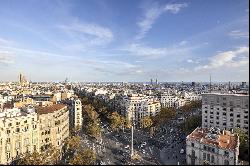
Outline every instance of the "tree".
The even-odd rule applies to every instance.
[[[101,129],[99,125],[100,123],[99,114],[95,111],[93,106],[92,105],[88,105],[84,108],[86,108],[83,114],[83,118],[86,123],[85,127],[84,125],[85,130],[89,136],[96,138],[99,138],[100,137],[100,133]]]
[[[79,150],[75,156],[70,160],[70,164],[73,165],[93,165],[96,160],[96,156],[94,152],[90,149],[82,149],[80,150]]]
[[[187,119],[185,121],[180,127],[181,127],[182,131],[188,134],[190,133],[196,128],[200,126],[201,126],[202,122],[202,118],[199,114],[198,116],[194,116],[190,117]]]
[[[121,117],[117,112],[112,112],[114,113],[111,113],[109,117],[110,123],[111,128],[114,130],[114,129],[118,129],[122,124],[123,126],[123,122],[121,121],[123,121]]]
[[[45,160],[43,160],[43,156],[37,152],[36,151],[32,153],[26,153],[17,161],[17,165],[45,165],[45,163],[46,165]]]
[[[148,116],[145,117],[140,120],[141,127],[144,128],[150,128],[153,124],[153,123],[152,119]]]
[[[239,157],[243,160],[247,160],[248,162],[249,158],[249,138],[247,134],[241,129],[237,127],[237,128],[234,129],[234,133],[238,134],[239,136],[240,145],[239,150]]]
[[[94,122],[95,123],[88,123],[87,126],[87,131],[88,135],[97,139],[100,138],[101,134],[101,129],[98,123]]]
[[[202,105],[202,104],[201,100],[194,100],[196,101],[191,101],[186,103],[184,106],[180,107],[180,111],[181,110],[184,112],[190,112],[194,110],[195,109],[201,109]]]
[[[154,117],[153,118],[153,122],[154,126],[159,126],[165,123],[172,118],[174,118],[176,116],[176,112],[175,109],[170,107],[171,108],[161,108],[161,111]]]
[[[64,144],[66,148],[67,149],[71,151],[76,151],[74,150],[79,149],[80,145],[80,140],[81,140],[79,136],[71,136],[73,137],[69,137],[65,140],[65,144]]]
[[[17,165],[52,165],[57,164],[60,156],[60,151],[54,147],[50,145],[47,150],[43,151],[42,151],[39,153],[36,151],[32,153],[26,153],[17,161]]]

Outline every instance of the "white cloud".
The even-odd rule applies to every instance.
[[[131,43],[133,44],[128,45],[121,49],[119,49],[119,50],[127,52],[130,55],[132,55],[149,59],[157,59],[168,56],[179,56],[177,57],[184,55],[184,53],[188,53],[189,51],[193,50],[202,46],[203,45],[186,46],[174,45],[170,47],[165,47],[155,48],[136,43]],[[181,57],[184,58],[184,57],[185,56]]]
[[[231,51],[222,52],[210,58],[210,60],[208,64],[202,66],[198,66],[196,69],[196,70],[205,69],[215,69],[223,67],[240,67],[240,66],[248,64],[249,62],[248,53],[249,55],[249,47],[243,46],[245,47],[240,47],[235,50]],[[239,58],[240,56],[242,57],[240,58]],[[242,56],[243,55],[243,58]]]
[[[0,38],[0,44],[3,45],[11,44],[13,42],[2,38]]]
[[[175,14],[179,12],[181,8],[187,7],[187,4],[185,3],[181,4],[167,4],[164,9],[166,11],[170,11],[170,12]]]
[[[187,7],[187,4],[185,3],[181,3],[183,4],[168,4],[164,6],[159,6],[156,4],[152,4],[151,8],[147,9],[147,10],[145,14],[143,19],[136,24],[140,27],[140,31],[139,34],[134,38],[137,39],[137,40],[143,38],[146,33],[152,28],[152,26],[157,18],[165,12],[169,12],[168,11],[174,14],[178,13],[179,12],[181,8]]]
[[[73,40],[78,42],[74,42],[71,44],[67,43],[68,47],[69,48],[73,48],[73,49],[77,48],[79,49],[83,48],[85,49],[91,46],[96,46],[105,45],[111,42],[114,38],[114,36],[111,30],[108,28],[92,23],[86,23],[74,22],[73,24],[67,25],[60,25],[59,28],[65,31],[68,35],[68,36],[72,37]]]
[[[188,59],[187,62],[189,63],[193,63],[198,64],[200,62],[197,60]]]
[[[182,46],[186,45],[187,43],[188,42],[184,40],[180,42],[179,45]]]
[[[13,58],[11,53],[7,51],[0,51],[0,64],[5,64],[5,65],[9,64],[14,63]]]
[[[235,30],[231,31],[228,35],[235,38],[249,38],[249,32],[245,32],[240,30]]]

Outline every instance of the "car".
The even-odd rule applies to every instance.
[[[142,144],[143,146],[146,145],[146,142],[143,142]]]
[[[185,151],[186,150],[182,149],[180,150],[180,154],[183,154]]]
[[[142,153],[145,154],[147,152],[143,149],[142,148]]]
[[[126,144],[125,149],[128,149],[129,147],[129,145],[127,145]]]

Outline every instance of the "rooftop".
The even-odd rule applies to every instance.
[[[204,93],[201,95],[214,95],[227,96],[250,96],[248,94],[244,93],[217,93],[211,92],[213,93]]]
[[[190,140],[195,140],[203,144],[211,145],[215,146],[219,148],[231,150],[235,150],[237,146],[238,142],[238,135],[234,134],[233,134],[229,131],[223,130],[222,132],[219,130],[215,128],[196,128],[191,134],[187,136],[187,139]]]
[[[38,106],[35,108],[38,114],[42,114],[53,113],[53,112],[61,109],[67,106],[63,104],[52,104],[54,105],[44,107]]]

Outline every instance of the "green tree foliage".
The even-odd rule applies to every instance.
[[[99,115],[95,110],[95,109],[92,105],[88,105],[85,107],[85,111],[83,113],[83,119],[85,123],[86,121],[86,125],[84,126],[84,130],[86,131],[88,135],[97,139],[101,136],[100,135],[101,129],[99,125],[100,123]]]
[[[185,132],[187,134],[191,133],[194,129],[200,126],[201,126],[202,122],[202,117],[200,116],[194,116],[187,118],[183,124],[180,125],[182,126],[180,126],[183,132]]]
[[[43,158],[42,154],[37,153],[39,152],[34,152],[32,153],[26,153],[17,161],[17,165],[45,165],[46,163],[43,159]]]
[[[114,130],[114,129],[118,129],[119,127],[123,125],[124,121],[120,115],[116,112],[112,112],[114,113],[111,113],[109,117],[110,123],[111,128]]]
[[[78,136],[71,136],[73,137],[68,137],[65,141],[64,145],[67,150],[67,151],[72,152],[73,152],[78,149],[79,149],[80,145],[80,137]]]
[[[180,107],[180,111],[181,110],[184,112],[190,112],[194,110],[195,109],[201,109],[202,105],[202,104],[201,100],[197,100],[195,101],[191,101],[185,104],[184,106]]]
[[[174,108],[161,108],[161,111],[154,117],[153,118],[153,122],[154,126],[159,126],[165,123],[169,120],[175,117],[176,116],[176,112]]]
[[[35,151],[36,152],[30,153],[26,153],[17,161],[17,165],[52,165],[57,164],[59,160],[60,154],[59,150],[52,146],[49,146],[47,150],[43,151],[42,151],[39,153]]]
[[[239,135],[240,144],[239,151],[239,157],[243,160],[244,160],[248,161],[249,159],[249,138],[247,134],[241,129],[239,128],[235,128],[234,130],[234,134],[235,133]]]
[[[144,128],[149,128],[153,125],[153,121],[152,121],[151,117],[147,116],[143,118],[140,120],[141,127]]]
[[[82,101],[82,105],[89,105],[90,103],[88,98],[87,97],[83,97],[81,103]]]
[[[70,160],[70,164],[73,165],[93,165],[96,160],[96,156],[94,152],[90,149],[80,149],[74,157]]]
[[[94,138],[99,139],[101,135],[101,129],[99,125],[99,123],[95,122],[93,123],[88,123],[87,126],[87,131],[88,135]]]

